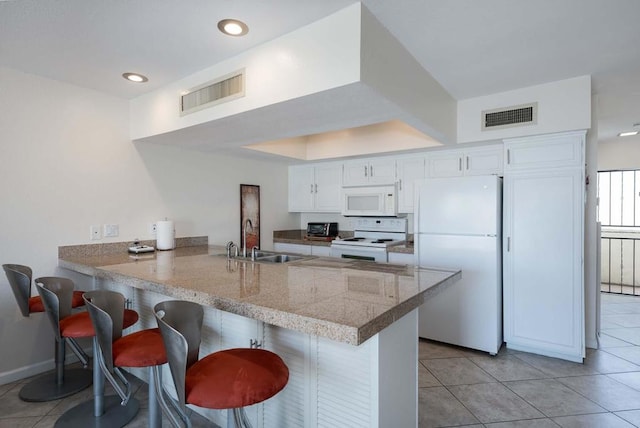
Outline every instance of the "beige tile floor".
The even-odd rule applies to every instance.
[[[494,357],[468,349],[421,340],[419,344],[419,427],[486,427],[497,428],[598,427],[640,427],[640,297],[602,294],[602,332],[599,350],[589,350],[584,365],[503,349]],[[17,395],[22,383],[18,382],[0,386],[0,428],[47,428],[53,426],[58,416],[68,408],[91,397],[91,388],[66,399],[45,403],[25,403],[20,401]],[[140,400],[142,410],[129,426],[142,428],[146,426],[146,384],[136,380],[136,395]],[[193,413],[192,418],[195,427],[214,426]],[[166,420],[162,426],[170,426]]]
[[[602,294],[602,331],[599,350],[588,350],[584,365],[530,354],[502,349],[497,356],[491,357],[484,353],[424,340],[419,342],[419,405],[420,427],[481,427],[504,428],[591,427],[597,428],[618,427],[640,427],[640,297]]]

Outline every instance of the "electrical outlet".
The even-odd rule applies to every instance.
[[[117,237],[119,234],[119,225],[117,224],[104,224],[103,227],[103,235],[105,238],[108,237]]]
[[[157,231],[157,224],[155,223],[150,223],[149,226],[149,233],[154,236],[156,235]]]
[[[90,239],[93,240],[99,240],[102,238],[101,229],[99,225],[91,225],[90,228]]]

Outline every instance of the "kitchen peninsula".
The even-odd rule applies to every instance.
[[[95,245],[59,247],[59,266],[94,278],[94,287],[121,291],[142,317],[138,329],[156,326],[151,309],[159,300],[182,299],[205,305],[205,327],[201,354],[232,347],[248,347],[251,339],[279,354],[288,365],[290,372],[289,384],[281,393],[265,403],[246,409],[255,426],[272,427],[360,426],[364,427],[401,426],[417,426],[417,308],[427,298],[460,278],[461,272],[457,272],[320,257],[307,257],[287,263],[262,263],[241,259],[228,260],[222,247],[203,245],[188,246],[149,255],[131,256],[112,243],[97,249]],[[195,409],[219,425],[226,425],[226,412]]]

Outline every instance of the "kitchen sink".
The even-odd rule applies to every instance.
[[[256,257],[255,261],[259,262],[278,263],[284,263],[303,259],[306,257],[301,256],[282,254],[271,254],[273,255],[268,255],[260,257]]]
[[[257,251],[255,254],[255,258],[253,261],[250,256],[244,257],[240,256],[236,257],[232,257],[232,260],[247,261],[251,261],[267,263],[284,263],[291,262],[303,259],[308,259],[313,257],[311,256],[307,256],[287,254],[277,253],[270,251]],[[219,256],[227,256],[224,254],[219,254]]]

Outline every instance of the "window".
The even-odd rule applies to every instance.
[[[598,172],[598,220],[604,226],[627,227],[640,227],[640,170],[632,170],[622,171],[618,170],[616,171],[606,171]]]

